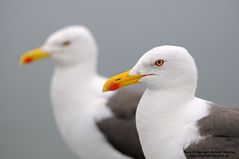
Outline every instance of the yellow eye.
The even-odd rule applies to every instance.
[[[160,59],[156,61],[155,61],[154,65],[155,63],[155,66],[162,66],[164,64],[164,60]]]
[[[68,46],[72,43],[71,42],[67,40],[68,41],[64,41],[62,44],[62,46]]]

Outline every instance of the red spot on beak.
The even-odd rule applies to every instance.
[[[33,60],[34,59],[30,57],[26,57],[24,60],[24,63],[31,63]]]
[[[113,82],[109,84],[109,88],[108,89],[109,91],[113,91],[119,89],[120,88],[120,84],[116,83],[113,83]]]

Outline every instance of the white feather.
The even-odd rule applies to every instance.
[[[48,38],[42,49],[50,53],[55,65],[55,69],[51,85],[51,97],[55,119],[62,136],[67,145],[82,159],[129,159],[131,158],[121,153],[111,146],[97,127],[96,122],[105,118],[112,116],[112,112],[107,108],[106,104],[107,100],[114,93],[102,94],[102,86],[106,79],[96,74],[97,47],[93,36],[87,28],[80,26],[71,26],[58,31]],[[62,44],[66,40],[72,43],[68,46],[63,46]]]
[[[193,59],[185,48],[173,46],[162,46],[153,49],[144,54],[138,62],[133,68],[130,73],[130,75],[139,74],[145,75],[146,74],[154,74],[143,77],[140,81],[146,84],[147,88],[138,106],[136,114],[136,122],[137,128],[144,153],[147,159],[185,159],[184,151],[190,144],[199,142],[203,137],[200,136],[197,125],[197,121],[209,114],[209,107],[205,101],[195,97],[195,93],[197,84],[197,69]],[[160,67],[154,65],[154,62],[159,59],[163,59],[166,62]]]

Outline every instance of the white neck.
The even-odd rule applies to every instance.
[[[147,89],[144,94],[139,104],[136,115],[136,119],[137,127],[139,135],[143,150],[147,159],[185,159],[183,149],[187,147],[191,142],[197,142],[200,138],[196,124],[197,120],[201,118],[206,115],[207,109],[205,105],[204,101],[194,97],[195,89],[194,87],[190,87],[190,85],[186,85],[179,87],[170,89],[160,90],[153,90]]]
[[[89,104],[88,100],[94,96],[97,96],[98,91],[94,93],[95,90],[100,90],[101,82],[105,81],[104,80],[103,78],[99,76],[96,72],[95,62],[89,61],[85,61],[85,62],[75,65],[63,67],[64,66],[56,66],[53,77],[52,81],[51,90],[52,103],[53,105],[54,111],[59,110],[66,111],[67,109],[71,109],[76,106],[76,109],[82,109],[82,107],[88,108],[87,107],[87,105],[83,104],[86,100]],[[97,81],[99,82],[94,82]]]
[[[63,138],[66,143],[71,149],[74,152],[82,159],[89,159],[93,158],[104,159],[129,159],[129,157],[122,154],[112,147],[107,141],[105,137],[97,127],[96,120],[100,121],[102,119],[111,117],[113,115],[109,108],[106,106],[107,98],[114,94],[102,94],[102,87],[106,79],[97,74],[96,69],[97,59],[96,52],[92,52],[92,47],[89,46],[82,51],[82,56],[74,59],[71,57],[62,59],[58,56],[53,59],[55,63],[56,68],[55,68],[51,86],[51,97],[54,115],[57,124]],[[72,61],[69,63],[64,63],[67,61]]]
[[[82,80],[82,78],[87,78],[94,74],[96,74],[97,70],[96,69],[97,62],[96,61],[96,57],[92,57],[87,59],[82,60],[77,63],[69,65],[67,64],[61,64],[60,62],[54,61],[55,65],[55,70],[54,75],[59,74],[66,76],[69,79],[67,80],[72,80],[72,79],[68,77],[77,77],[79,80],[79,76]],[[78,73],[80,74],[75,74]]]
[[[105,81],[105,79],[94,72],[94,67],[88,68],[93,65],[89,63],[85,63],[84,65],[81,64],[77,66],[64,68],[60,67],[56,67],[52,81],[51,92],[51,97],[53,108],[54,115],[58,126],[62,136],[69,147],[81,158],[105,158],[126,159],[126,157],[115,150],[106,142],[103,135],[99,132],[97,127],[95,121],[112,116],[111,111],[106,107],[107,97],[101,94],[102,86]]]

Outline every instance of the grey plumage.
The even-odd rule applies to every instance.
[[[199,130],[201,135],[205,137],[202,141],[196,144],[191,145],[184,151],[188,159],[199,159],[203,158],[204,159],[214,158],[225,159],[239,159],[239,109],[228,108],[219,106],[213,103],[209,103],[210,107],[210,111],[209,115],[205,117],[198,121]]]
[[[105,136],[109,143],[111,143],[113,147],[124,154],[128,155],[136,159],[143,159],[145,158],[140,144],[138,134],[136,129],[135,116],[136,109],[143,92],[140,92],[125,89],[118,91],[116,94],[111,97],[107,104],[108,107],[110,108],[114,115],[114,117],[105,119],[98,122],[97,124],[100,130]]]

